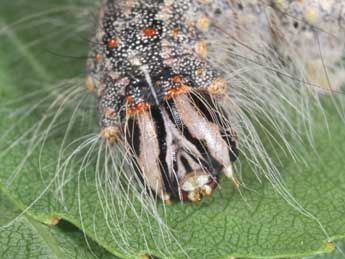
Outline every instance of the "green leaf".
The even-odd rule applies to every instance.
[[[34,220],[28,216],[18,211],[12,203],[0,193],[0,227],[0,258],[5,259],[27,259],[31,258],[58,259],[71,259],[84,258],[82,259],[95,258],[116,259],[116,257],[108,253],[98,246],[93,242],[89,242],[89,247],[87,246],[85,236],[79,230],[68,224],[62,223],[58,226],[46,226]]]
[[[326,99],[325,103],[329,126],[328,130],[320,114],[315,114],[318,118],[314,125],[314,148],[298,144],[294,145],[297,151],[303,155],[305,163],[293,161],[289,156],[283,157],[280,169],[289,190],[302,206],[316,217],[318,221],[302,214],[287,203],[267,181],[259,182],[243,160],[243,180],[248,188],[242,188],[240,194],[228,181],[223,181],[212,197],[208,198],[197,204],[186,203],[182,204],[176,203],[166,208],[165,220],[179,243],[172,239],[160,235],[161,228],[152,218],[142,218],[140,223],[131,210],[123,208],[124,212],[115,223],[105,214],[97,192],[94,165],[92,164],[78,177],[78,163],[72,171],[73,176],[64,188],[64,201],[59,200],[51,180],[55,177],[56,166],[63,137],[63,132],[54,132],[53,136],[48,138],[42,151],[39,146],[26,162],[21,164],[31,142],[20,142],[7,152],[0,152],[0,189],[22,210],[29,208],[26,212],[34,219],[51,225],[53,219],[60,217],[74,224],[100,245],[121,258],[129,258],[128,252],[138,255],[148,252],[162,258],[173,258],[180,259],[186,257],[181,248],[192,258],[202,258],[215,259],[234,257],[257,258],[299,257],[332,251],[335,247],[327,241],[345,238],[345,179],[344,168],[345,138],[344,123],[339,118],[333,106]],[[0,138],[0,146],[4,151],[12,143],[23,135],[41,117],[35,111],[20,121],[25,111],[35,104],[36,100],[26,99],[12,105],[7,105],[9,101],[18,99],[34,91],[44,96],[45,91],[49,91],[49,84],[67,78],[84,74],[85,60],[61,57],[61,55],[72,56],[86,56],[89,35],[76,33],[78,17],[65,12],[56,12],[16,25],[8,26],[0,31],[1,40],[0,45],[0,102],[6,105],[1,109],[0,132],[4,132]],[[18,0],[4,3],[0,12],[2,25],[9,25],[21,18],[43,10],[55,10],[62,7],[68,10],[71,2],[66,0],[52,1],[39,0],[30,2]],[[97,129],[96,123],[77,125],[71,136],[72,139],[83,136],[84,132],[92,132]],[[320,223],[328,233],[328,238],[321,228]],[[110,204],[117,208],[125,204]],[[31,47],[30,43],[38,41],[37,45]],[[114,196],[121,190],[113,190]],[[163,206],[159,205],[159,209],[163,211]],[[56,56],[50,52],[61,54]],[[93,123],[96,119],[89,118]],[[13,175],[17,176],[11,181]]]

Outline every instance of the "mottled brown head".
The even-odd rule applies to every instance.
[[[136,158],[136,165],[133,166],[145,184],[165,201],[172,196],[181,200],[188,199],[196,202],[203,195],[210,195],[216,184],[219,172],[223,171],[232,178],[232,163],[237,157],[237,148],[228,121],[219,105],[215,104],[213,97],[223,95],[226,84],[219,73],[204,59],[207,55],[207,44],[203,39],[203,34],[207,32],[209,26],[207,17],[202,16],[198,19],[192,19],[186,15],[186,8],[193,8],[189,2],[172,0],[170,4],[158,1],[132,1],[125,5],[119,5],[118,1],[108,0],[104,5],[89,61],[88,68],[89,73],[88,87],[97,93],[101,136],[111,143],[121,140]]]

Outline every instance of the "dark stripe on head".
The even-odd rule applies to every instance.
[[[135,152],[133,153],[138,157],[140,153],[140,130],[138,124],[138,123],[135,117],[130,117],[127,122],[126,135],[126,141],[132,149],[131,152]],[[140,166],[137,160],[138,159],[131,159],[132,166],[135,168],[135,171],[140,180],[143,185],[144,183],[144,179],[142,174],[140,170]]]
[[[155,106],[151,108],[151,115],[154,121],[158,139],[160,152],[159,157],[159,163],[164,183],[166,190],[167,191],[177,197],[178,197],[178,184],[177,180],[174,176],[170,176],[169,171],[169,169],[166,161],[167,151],[166,131],[164,121],[160,111],[160,109],[164,109],[163,107],[159,107]]]
[[[138,124],[138,123],[135,117],[130,117],[127,122],[126,135],[126,140],[130,146],[133,150],[134,154],[138,156],[140,153],[140,130]]]
[[[210,174],[214,175],[218,174],[222,167],[213,157],[209,155],[209,152],[206,146],[199,140],[193,137],[186,126],[184,125],[182,120],[175,106],[174,100],[170,99],[165,105],[167,111],[170,119],[174,122],[177,127],[179,128],[183,135],[188,140],[196,147],[201,154],[203,158],[203,160],[199,160],[194,157],[193,158],[196,162],[201,163],[203,168],[205,168]],[[178,122],[177,124],[175,123]]]

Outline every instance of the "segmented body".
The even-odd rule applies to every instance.
[[[96,86],[99,97],[99,106],[100,122],[103,134],[108,140],[115,139],[120,133],[136,155],[139,170],[145,184],[165,200],[171,195],[184,199],[182,184],[186,184],[185,191],[201,189],[188,198],[199,201],[200,194],[210,194],[220,169],[231,166],[231,160],[235,160],[237,153],[236,145],[230,134],[224,134],[231,129],[220,129],[216,123],[217,118],[210,116],[209,108],[217,109],[210,96],[223,93],[225,85],[220,72],[213,68],[206,59],[208,46],[204,40],[209,27],[209,19],[203,12],[203,5],[188,1],[105,1],[100,16],[100,24],[96,35],[93,53],[94,58],[90,59],[89,68],[92,84]],[[196,95],[192,96],[194,91],[203,96],[204,103],[195,101]],[[198,125],[203,125],[204,129],[200,130]],[[186,186],[195,184],[196,188]]]
[[[307,80],[325,88],[330,88],[327,70],[337,65],[343,51],[343,47],[331,47],[344,43],[344,35],[334,36],[344,30],[344,3],[340,0],[318,1],[314,0],[296,1],[276,1],[272,0],[252,1],[224,0],[220,1],[198,0],[123,1],[105,0],[100,11],[99,22],[92,46],[88,67],[88,87],[97,93],[100,126],[102,136],[110,143],[122,140],[135,158],[134,167],[146,186],[163,199],[168,200],[172,196],[182,199],[199,200],[201,195],[209,195],[215,186],[219,172],[223,172],[238,184],[233,175],[232,166],[238,155],[237,143],[231,121],[229,107],[224,96],[230,96],[232,89],[228,75],[232,72],[225,69],[224,65],[234,64],[233,69],[237,67],[236,60],[229,60],[228,54],[219,49],[217,43],[226,44],[228,52],[239,52],[244,57],[258,63],[264,56],[269,62],[301,70],[300,81]],[[327,58],[326,63],[316,43],[327,45]],[[271,91],[285,102],[286,95],[279,96],[279,91],[263,86],[260,92]],[[243,100],[233,99],[237,106],[246,108],[257,105],[243,104]],[[252,79],[253,82],[265,82],[264,75]],[[243,94],[234,88],[234,96]],[[340,87],[338,81],[334,87]]]
[[[205,89],[221,75],[202,59],[203,53],[203,30],[208,28],[199,28],[195,26],[198,22],[193,12],[194,5],[189,1],[173,1],[169,4],[159,1],[148,1],[144,2],[136,1],[106,1],[102,10],[100,28],[97,34],[94,54],[102,56],[100,63],[91,58],[91,64],[89,68],[92,78],[96,83],[98,90],[102,92],[101,109],[113,109],[116,116],[104,116],[102,120],[102,127],[106,127],[121,124],[127,111],[130,115],[148,108],[151,105],[158,105],[186,86]],[[149,74],[152,82],[147,82],[145,76]],[[199,19],[200,27],[207,26]],[[155,91],[150,90],[150,83]]]

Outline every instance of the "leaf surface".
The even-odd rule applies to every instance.
[[[92,259],[96,257],[106,259],[115,259],[117,258],[96,245],[93,241],[89,242],[89,246],[87,246],[85,237],[78,229],[71,225],[64,222],[57,226],[47,226],[39,222],[20,212],[9,199],[5,198],[6,197],[0,193],[0,227],[0,254],[0,258],[5,259],[27,259],[31,258],[40,259],[68,259],[75,258]]]

